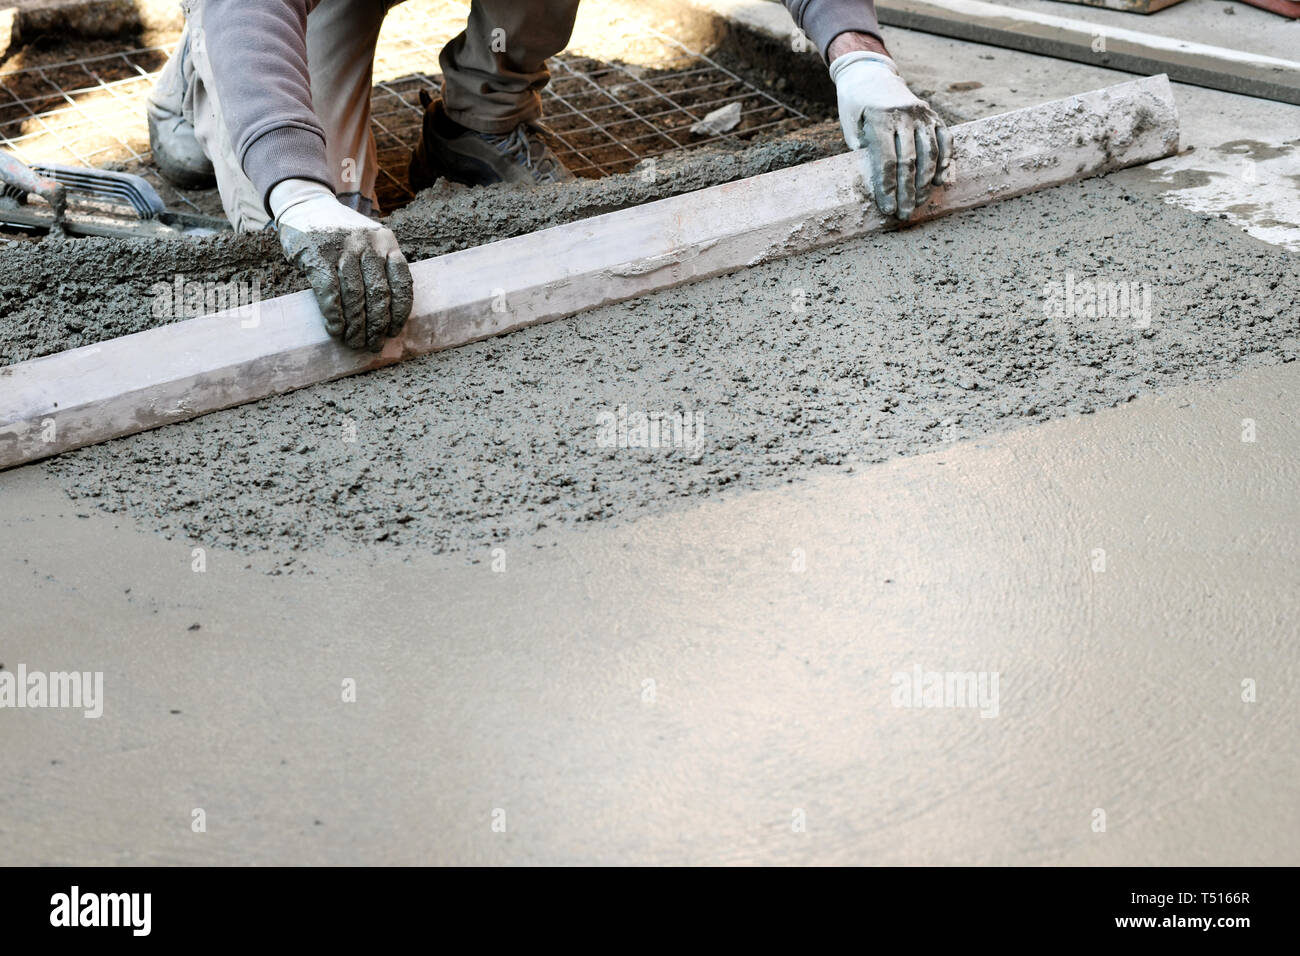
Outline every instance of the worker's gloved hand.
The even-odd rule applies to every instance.
[[[409,268],[393,233],[378,223],[340,203],[328,187],[310,180],[286,180],[273,187],[269,200],[285,254],[309,279],[324,317],[327,333],[340,338],[350,347],[380,351],[385,336],[398,335],[412,308],[413,290]]]
[[[876,52],[856,51],[840,55],[830,63],[830,72],[837,89],[840,120],[847,144],[853,149],[865,148],[869,151],[870,184],[877,207],[884,214],[906,220],[928,199],[932,186],[942,184],[951,158],[951,135],[931,107],[909,91],[891,58]]]

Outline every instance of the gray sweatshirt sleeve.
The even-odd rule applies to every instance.
[[[327,163],[323,128],[312,110],[306,50],[306,18],[320,0],[201,0],[208,53],[227,130],[240,165],[266,202],[272,187],[288,178],[315,180],[333,188],[334,180]],[[881,36],[872,0],[784,0],[797,25],[807,34],[825,59],[828,45],[839,34],[850,30]]]
[[[324,131],[312,108],[306,49],[306,17],[320,0],[201,0],[208,55],[224,120],[231,142],[242,168],[266,202],[272,187],[287,178],[317,180],[333,189],[334,181],[327,164]]]
[[[835,37],[844,32],[857,32],[869,34],[883,40],[874,7],[874,0],[783,0],[798,27],[809,37],[825,60],[827,56],[827,48]]]

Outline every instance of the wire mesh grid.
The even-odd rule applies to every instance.
[[[157,71],[165,63],[167,51],[160,48],[144,48],[22,69],[0,72],[0,146],[25,162],[53,162],[80,166],[125,169],[140,173],[161,188],[169,202],[198,209],[194,201],[163,183],[152,168],[143,104]]]
[[[806,116],[708,57],[645,23],[624,18],[616,30],[606,21],[604,34],[550,60],[552,80],[543,92],[544,121],[559,159],[578,176],[593,178],[630,170],[641,161],[711,142],[745,139],[765,131],[778,131],[807,123]],[[122,169],[141,174],[158,188],[167,204],[210,213],[219,208],[211,191],[181,191],[164,182],[151,164],[144,108],[146,98],[171,49],[170,44],[0,71],[0,146],[27,162],[51,162]],[[371,115],[379,163],[378,198],[385,210],[400,206],[413,197],[405,174],[411,146],[421,132],[420,90],[436,91],[441,81],[438,57],[441,45],[463,27],[464,7],[444,4],[401,4],[387,19],[375,57]],[[699,136],[690,129],[709,113],[733,102],[741,105],[740,123],[725,133]]]

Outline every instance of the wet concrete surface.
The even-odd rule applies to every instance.
[[[829,470],[846,470],[1029,422],[1088,413],[1154,390],[1296,359],[1300,328],[1285,303],[1300,300],[1300,280],[1289,255],[1243,235],[1223,222],[1171,208],[1112,175],[793,258],[182,424],[66,454],[45,464],[80,506],[121,513],[179,541],[245,550],[269,571],[301,569],[308,551],[458,551],[479,553],[493,542],[524,539],[548,528],[622,520],[742,489],[769,487]],[[632,434],[641,417],[666,421],[670,434]]]
[[[1292,363],[1102,411],[801,483],[714,500],[626,525],[557,530],[551,549],[507,545],[477,566],[411,549],[368,566],[320,555],[322,574],[275,578],[244,568],[245,555],[213,546],[197,557],[189,542],[163,540],[123,518],[70,504],[55,479],[26,468],[0,482],[0,585],[8,595],[4,667],[104,672],[102,718],[67,709],[6,711],[0,722],[0,861],[7,863],[695,863],[1259,865],[1300,863],[1300,754],[1297,750],[1300,508],[1300,365]],[[987,706],[910,706],[897,692],[914,672],[984,675]],[[193,832],[194,810],[205,811],[206,833]]]

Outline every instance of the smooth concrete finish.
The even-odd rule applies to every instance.
[[[311,576],[277,580],[244,568],[242,556],[211,550],[201,574],[188,544],[165,542],[96,513],[74,516],[57,485],[34,468],[8,473],[0,485],[0,582],[6,597],[5,669],[103,671],[104,716],[89,720],[70,710],[0,710],[0,863],[873,863],[1300,864],[1300,645],[1300,365],[1292,363],[1199,388],[784,489],[743,494],[621,527],[557,532],[545,551],[508,545],[476,567],[419,555],[370,567],[338,562]],[[998,674],[996,717],[968,708],[895,707],[894,690],[913,669]],[[356,702],[342,701],[346,680],[355,680]],[[207,832],[192,832],[200,808]]]
[[[1152,32],[1100,25],[1072,18],[1045,14],[974,0],[878,0],[877,11],[881,23],[990,45],[1046,55],[1141,74],[1167,73],[1172,79],[1201,86],[1300,105],[1300,64],[1294,60],[1264,56],[1226,47],[1168,38]]]
[[[1235,0],[1185,0],[1149,15],[1137,15],[1128,12],[1057,0],[995,0],[999,5],[1044,15],[1066,17],[1100,25],[1152,33],[1173,39],[1218,45],[1256,54],[1294,60],[1300,50],[1300,23]]]

